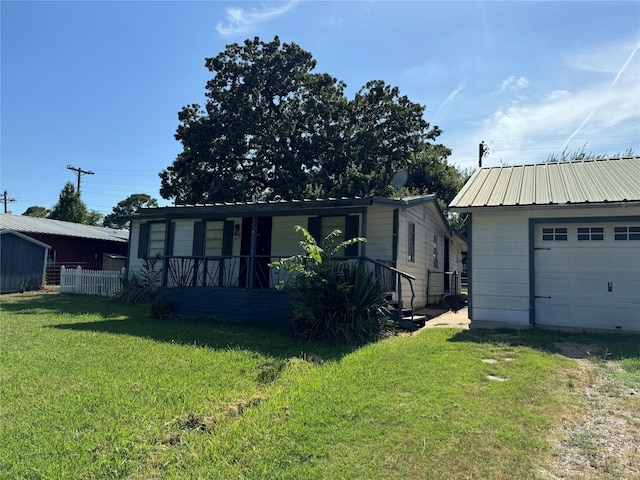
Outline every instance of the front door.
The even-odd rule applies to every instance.
[[[245,217],[242,219],[241,256],[239,281],[240,287],[255,288],[268,288],[270,285],[270,271],[269,267],[271,250],[272,217],[259,217],[256,219],[255,256],[251,257],[252,254],[251,249],[253,217]],[[252,281],[251,285],[247,285],[247,280],[251,275]]]

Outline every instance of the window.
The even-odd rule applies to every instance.
[[[614,239],[617,241],[640,240],[640,226],[615,226],[614,229]]]
[[[150,259],[156,256],[164,256],[164,250],[166,223],[149,223],[149,239],[147,255]]]
[[[438,269],[439,268],[438,249],[438,237],[435,233],[434,235],[433,244],[433,265],[434,269]]]
[[[604,227],[577,227],[577,241],[599,241],[604,240]]]
[[[567,227],[546,227],[542,229],[542,241],[567,241]]]
[[[415,222],[409,222],[408,225],[408,262],[415,262]]]
[[[221,256],[223,240],[223,229],[224,221],[211,221],[205,223],[205,256]]]

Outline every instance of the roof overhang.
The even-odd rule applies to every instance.
[[[623,208],[636,206],[640,206],[640,201],[631,201],[627,202],[577,203],[553,204],[523,204],[519,205],[481,206],[451,206],[450,210],[454,212],[463,213],[470,213],[480,211],[486,212],[493,211],[510,211],[527,209],[528,210],[548,210],[584,209],[597,208]]]
[[[51,246],[30,237],[29,236],[13,230],[2,230],[1,232],[0,230],[0,235],[9,234],[11,234],[30,242],[43,248],[49,249],[53,248]]]
[[[183,218],[198,216],[212,216],[216,215],[239,216],[254,216],[268,213],[272,215],[288,215],[312,212],[318,214],[327,211],[339,209],[346,210],[376,206],[395,208],[404,207],[411,207],[422,204],[433,203],[437,206],[436,195],[425,195],[427,196],[400,198],[398,199],[379,197],[345,198],[331,198],[327,199],[280,201],[235,202],[208,204],[184,205],[157,207],[144,207],[139,209],[137,213],[126,217],[130,220],[143,220]]]

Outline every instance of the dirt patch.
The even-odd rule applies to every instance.
[[[634,394],[633,390],[615,381],[609,373],[616,368],[615,362],[584,358],[593,354],[593,346],[572,344],[567,349],[576,356],[580,371],[578,383],[575,388],[576,409],[568,412],[554,432],[554,441],[555,453],[550,463],[541,468],[537,478],[548,480],[567,480],[600,479],[605,480],[640,479],[640,419],[636,413],[625,407],[625,398]]]
[[[602,350],[600,347],[593,345],[587,345],[574,342],[556,342],[554,345],[563,356],[575,359],[585,359],[591,357],[602,355]]]

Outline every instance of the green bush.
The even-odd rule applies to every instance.
[[[291,279],[281,287],[289,292],[292,310],[291,327],[294,336],[310,340],[328,339],[349,343],[360,343],[377,339],[384,331],[387,325],[386,292],[376,278],[374,273],[361,264],[335,260],[334,255],[344,247],[356,242],[367,241],[362,238],[351,239],[336,245],[335,240],[341,233],[338,229],[327,236],[320,247],[304,228],[297,226],[295,230],[303,232],[304,238],[300,243],[308,254],[291,257],[272,264],[275,268],[283,268],[293,273]]]
[[[144,303],[149,303],[156,300],[156,293],[161,276],[161,272],[157,268],[157,264],[159,258],[145,259],[141,273],[139,277],[134,273],[129,276],[125,274],[120,277],[121,289],[118,298],[125,303],[137,304]]]

